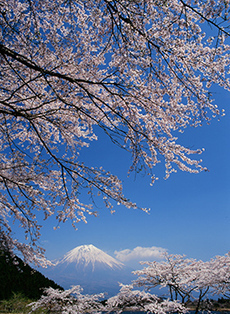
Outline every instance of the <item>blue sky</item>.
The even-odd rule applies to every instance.
[[[125,195],[140,206],[152,208],[149,215],[139,210],[129,209],[115,205],[115,213],[111,214],[100,201],[96,200],[98,206],[99,218],[89,217],[87,224],[79,223],[77,232],[73,229],[69,223],[62,224],[60,229],[54,231],[55,222],[53,218],[46,221],[42,229],[41,245],[45,248],[47,258],[52,260],[60,257],[68,251],[79,245],[92,244],[113,256],[119,256],[113,253],[129,249],[129,253],[137,247],[146,248],[132,254],[136,256],[135,260],[123,253],[123,259],[127,265],[135,267],[137,261],[151,259],[144,255],[137,257],[140,252],[153,252],[164,249],[173,254],[184,254],[189,257],[206,260],[216,255],[223,255],[230,250],[230,173],[229,165],[230,149],[230,110],[229,106],[230,94],[217,88],[215,95],[216,102],[221,108],[225,108],[227,114],[219,120],[215,119],[210,124],[197,128],[188,128],[184,134],[180,135],[180,142],[192,148],[206,148],[202,155],[203,163],[210,171],[197,174],[178,172],[166,180],[163,179],[162,164],[155,168],[155,172],[160,179],[151,187],[149,177],[142,174],[127,176],[127,172],[131,162],[131,156],[126,152],[121,150],[112,144],[104,137],[92,143],[91,147],[82,151],[82,155],[85,162],[95,166],[102,166],[118,176],[123,182]],[[82,192],[82,199],[87,202],[87,196]]]

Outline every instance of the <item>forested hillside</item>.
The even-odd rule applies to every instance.
[[[12,258],[9,253],[0,251],[0,300],[9,298],[15,293],[20,293],[29,298],[35,299],[39,298],[42,294],[44,287],[50,287],[63,289],[53,281],[48,279],[39,272],[33,269],[27,264],[26,264],[18,257]]]

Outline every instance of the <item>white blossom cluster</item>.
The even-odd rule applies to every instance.
[[[223,256],[217,256],[209,261],[204,262],[203,260],[189,259],[182,255],[169,255],[168,253],[164,253],[165,260],[161,262],[147,262],[141,263],[147,266],[140,270],[133,272],[140,277],[134,282],[137,286],[149,289],[156,287],[163,288],[167,288],[170,300],[180,300],[184,304],[190,301],[197,301],[196,305],[197,307],[196,311],[198,312],[201,301],[203,301],[209,296],[221,295],[228,298],[230,291],[230,253]]]
[[[230,253],[223,256],[217,256],[209,261],[205,262],[187,258],[181,255],[171,255],[164,253],[165,261],[157,262],[144,262],[147,266],[140,270],[133,272],[140,277],[129,285],[120,284],[120,292],[116,295],[102,302],[100,301],[107,296],[102,294],[92,295],[82,295],[80,286],[75,286],[71,289],[64,291],[56,290],[52,288],[45,289],[45,294],[36,302],[30,304],[32,312],[38,309],[44,309],[49,310],[49,313],[58,312],[65,314],[84,313],[122,313],[126,311],[139,311],[147,313],[163,314],[172,313],[185,313],[189,311],[188,302],[194,301],[195,309],[196,314],[202,309],[207,309],[210,304],[206,302],[208,297],[216,295],[229,298],[230,294]],[[165,294],[163,299],[149,292],[154,287],[164,288],[168,288],[168,294]],[[141,290],[134,290],[135,286],[141,288]]]
[[[30,314],[39,309],[47,310],[51,313],[73,314],[82,313],[112,313],[121,313],[125,311],[139,311],[162,314],[179,312],[177,313],[186,313],[187,311],[183,305],[175,301],[161,300],[152,294],[137,290],[133,290],[133,285],[121,285],[120,292],[115,296],[110,298],[102,303],[103,294],[93,295],[85,295],[81,294],[82,290],[79,286],[73,286],[70,290],[62,291],[57,289],[49,288],[45,289],[45,294],[37,301],[30,304],[31,310]]]
[[[0,165],[0,229],[2,246],[21,251],[26,259],[40,263],[44,251],[37,246],[41,226],[38,220],[37,211],[43,211],[45,219],[55,213],[58,223],[71,219],[74,227],[80,221],[86,222],[88,215],[96,215],[92,205],[83,203],[79,197],[80,189],[86,189],[91,197],[100,194],[107,208],[113,209],[112,200],[129,208],[138,206],[123,195],[121,180],[102,168],[91,167],[83,163],[81,157],[81,148],[90,146],[91,142],[97,140],[99,127],[116,145],[132,153],[132,163],[130,170],[138,171],[145,168],[150,175],[151,185],[156,178],[152,168],[163,159],[165,166],[165,177],[178,170],[196,173],[206,169],[197,158],[190,156],[203,151],[186,148],[178,142],[177,136],[188,126],[197,126],[221,113],[213,102],[209,89],[214,83],[230,90],[229,72],[230,58],[228,41],[229,1],[225,0],[171,0],[73,0],[69,1],[61,0],[0,0]],[[14,239],[12,225],[14,220],[25,230],[28,245],[21,243]]]
[[[104,309],[103,305],[99,302],[104,296],[103,294],[91,295],[84,295],[81,293],[83,289],[79,286],[74,286],[68,290],[62,291],[58,289],[48,288],[44,290],[44,295],[36,302],[31,303],[29,306],[31,306],[31,312],[35,311],[38,309],[45,309],[49,311],[49,313],[61,313],[65,314],[84,313],[99,313]]]

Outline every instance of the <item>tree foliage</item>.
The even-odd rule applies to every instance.
[[[220,113],[208,91],[213,84],[217,84],[229,90],[229,47],[224,40],[228,36],[229,0],[172,1],[164,0],[53,0],[1,0],[0,5],[0,143],[1,152],[0,183],[0,228],[2,245],[12,250],[18,248],[26,259],[41,262],[43,251],[35,244],[40,235],[40,227],[36,211],[43,211],[45,219],[55,213],[59,223],[71,219],[74,226],[81,220],[86,221],[86,215],[97,215],[90,204],[83,204],[79,197],[80,189],[85,188],[91,196],[97,194],[101,195],[107,207],[112,208],[112,200],[120,203],[127,207],[138,207],[123,196],[121,180],[106,170],[83,164],[80,152],[82,147],[87,147],[96,140],[98,127],[118,146],[129,151],[132,156],[130,171],[146,168],[153,184],[155,178],[152,168],[164,159],[166,178],[178,169],[194,173],[205,170],[200,160],[190,156],[202,150],[192,150],[179,144],[176,136],[188,126],[197,126]],[[13,237],[11,218],[19,222],[29,240],[29,244],[22,244]]]
[[[223,256],[217,256],[210,260],[205,262],[187,258],[181,255],[171,255],[164,253],[164,260],[157,262],[144,262],[142,263],[148,265],[141,270],[133,272],[139,277],[129,285],[120,284],[120,292],[116,295],[108,299],[101,302],[101,298],[107,296],[102,294],[98,295],[82,295],[82,290],[79,286],[75,286],[68,290],[64,291],[50,288],[45,290],[46,295],[44,295],[37,301],[32,304],[32,312],[41,308],[54,312],[69,313],[96,313],[100,312],[107,313],[122,313],[127,311],[134,312],[138,311],[148,313],[162,314],[171,313],[184,313],[188,312],[191,305],[195,308],[195,314],[202,310],[208,310],[213,309],[210,297],[216,296],[229,297],[230,285],[230,274],[229,270],[230,264],[230,253]],[[151,293],[151,289],[156,287],[161,288],[167,288],[169,292],[160,297]]]
[[[130,284],[131,285],[124,285],[120,284],[121,288],[119,293],[115,296],[108,299],[105,306],[104,310],[108,312],[122,313],[126,311],[131,311],[135,312],[138,311],[150,313],[186,313],[187,311],[184,305],[174,300],[172,301],[168,299],[167,300],[163,300],[155,295],[150,293],[143,290],[142,291],[138,290],[134,290],[134,285]]]
[[[32,268],[27,264],[24,263],[20,258],[16,256],[12,257],[8,252],[0,251],[0,300],[11,300],[8,304],[16,303],[16,298],[20,299],[20,296],[22,296],[26,299],[34,300],[40,298],[43,293],[43,289],[46,288],[51,287],[55,289],[64,289],[59,285],[54,282],[54,281],[49,279],[44,276],[38,271]]]
[[[147,265],[141,270],[135,271],[134,273],[139,276],[134,284],[140,287],[144,287],[149,290],[156,287],[169,289],[167,295],[171,301],[175,300],[179,300],[184,304],[185,304],[191,301],[195,301],[196,309],[196,314],[200,309],[201,305],[208,297],[218,295],[229,297],[230,285],[230,253],[223,256],[217,256],[209,261],[204,262],[200,260],[186,258],[185,256],[179,255],[170,255],[167,253],[164,254],[165,260],[160,262],[147,262],[141,263]]]
[[[157,313],[161,314],[172,313],[186,313],[187,311],[184,306],[175,301],[168,301],[170,300],[163,301],[154,295],[143,291],[133,290],[133,285],[121,285],[120,291],[116,296],[112,297],[107,300],[102,302],[101,300],[104,296],[103,294],[93,295],[83,295],[80,286],[74,286],[70,289],[65,291],[61,291],[57,289],[49,288],[45,290],[45,294],[37,301],[30,304],[31,308],[31,313],[39,309],[47,310],[51,313],[67,313],[71,314],[80,313],[122,313],[125,311],[142,311],[150,313]]]
[[[31,312],[37,311],[35,310],[40,309],[48,310],[48,313],[67,313],[71,314],[78,313],[100,313],[104,308],[100,301],[104,296],[103,294],[87,295],[83,295],[82,292],[83,289],[79,286],[73,286],[72,288],[64,291],[58,289],[48,288],[45,289],[44,293],[39,300],[30,304],[31,308]]]

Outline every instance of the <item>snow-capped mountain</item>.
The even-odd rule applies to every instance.
[[[77,269],[81,268],[84,272],[84,270],[89,270],[90,267],[93,272],[98,268],[96,267],[110,268],[114,270],[121,269],[125,266],[123,264],[107,254],[101,250],[91,244],[89,245],[85,245],[79,246],[70,251],[61,259],[56,263],[56,267],[58,265],[65,265],[66,267],[70,264],[74,264],[75,268]]]
[[[131,274],[132,270],[117,260],[91,244],[89,245],[85,245],[79,246],[68,252],[51,267],[47,268],[43,273],[48,277],[53,280],[66,289],[73,285],[80,285],[84,290],[83,292],[88,294],[104,292],[107,292],[110,297],[119,291],[119,283],[129,284],[134,279],[134,275]]]

